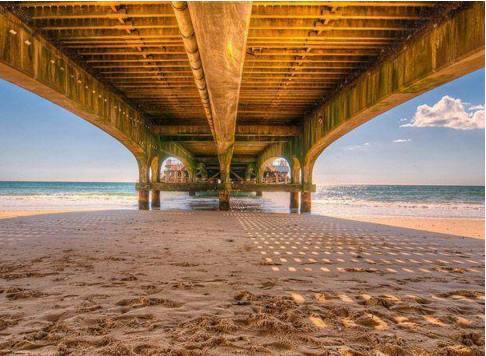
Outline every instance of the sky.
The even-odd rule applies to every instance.
[[[325,149],[315,164],[313,179],[316,184],[411,184],[484,185],[484,70],[479,70],[433,90],[392,109],[350,132]],[[101,130],[58,106],[48,101],[0,79],[0,181],[84,181],[107,182],[135,182],[138,176],[136,161],[130,152],[116,140]]]

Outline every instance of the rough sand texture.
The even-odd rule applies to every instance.
[[[461,236],[484,239],[485,235],[485,223],[484,219],[472,219],[450,218],[432,218],[410,217],[371,216],[356,216],[349,219],[354,220],[399,227],[433,232]]]
[[[238,212],[107,211],[58,214],[0,220],[0,350],[7,355],[15,351],[31,354],[164,354],[185,355],[270,353],[285,355],[305,354],[356,355],[481,355],[484,347],[484,252],[483,241],[316,216]]]
[[[335,216],[333,217],[349,220],[353,220],[372,223],[431,232],[483,239],[485,238],[485,219],[455,218],[440,218],[418,217],[373,216]],[[0,211],[0,220],[8,218],[69,212],[82,211],[79,209],[65,209],[61,210],[14,210]],[[244,204],[238,204],[241,209],[245,208]],[[249,208],[259,209],[257,205]],[[91,208],[84,211],[92,211],[95,210]]]

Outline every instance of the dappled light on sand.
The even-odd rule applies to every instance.
[[[461,354],[479,355],[484,345],[484,249],[481,241],[324,217],[237,211],[222,213],[211,211],[101,211],[86,213],[72,213],[5,219],[0,223],[0,276],[2,283],[0,298],[1,351],[7,353],[17,351],[46,353],[191,354],[219,354],[271,352],[277,354],[308,353]],[[223,217],[225,222],[224,229],[219,223]]]

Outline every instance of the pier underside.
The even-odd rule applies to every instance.
[[[313,215],[271,214],[243,209],[229,212],[199,211],[105,211],[56,214],[0,220],[0,278],[3,282],[0,297],[1,332],[0,349],[1,354],[115,354],[120,355],[167,354],[208,354],[217,355],[267,353],[271,354],[404,355],[481,355],[484,347],[484,241]]]
[[[219,181],[214,184],[206,184],[207,190],[218,190],[222,209],[230,208],[229,198],[231,190],[280,191],[291,192],[291,205],[300,205],[302,213],[311,211],[312,172],[315,161],[327,146],[354,128],[413,97],[484,66],[484,2],[478,2],[284,2],[95,2],[91,1],[29,2],[0,3],[0,77],[19,85],[60,105],[99,127],[124,144],[135,156],[139,169],[140,208],[148,209],[151,189],[155,207],[160,190],[200,190],[211,176]],[[287,186],[270,186],[261,181],[263,166],[272,158],[285,158],[290,164],[291,180]],[[160,182],[161,163],[168,157],[175,157],[183,163],[190,175],[186,186],[169,186]]]

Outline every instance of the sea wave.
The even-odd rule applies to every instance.
[[[314,211],[322,214],[341,215],[363,215],[445,217],[484,218],[484,187],[480,186],[421,186],[387,185],[349,185],[345,186],[319,186],[317,192],[313,195]]]
[[[355,216],[366,215],[389,216],[405,216],[428,217],[474,218],[484,218],[485,211],[484,204],[472,203],[422,203],[400,202],[359,201],[357,200],[344,202],[325,199],[313,199],[313,212],[320,213],[326,215]]]

